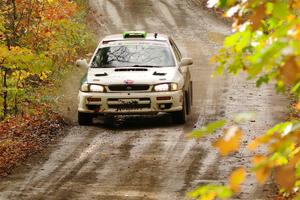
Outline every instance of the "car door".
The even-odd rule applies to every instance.
[[[182,66],[184,67],[180,67],[180,69],[184,77],[185,83],[185,90],[188,90],[189,88],[191,76],[190,73],[188,66]],[[169,38],[170,42],[170,43],[175,55],[177,62],[180,63],[182,58],[182,55],[179,49],[171,37],[170,39]]]

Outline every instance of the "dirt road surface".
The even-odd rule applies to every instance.
[[[194,84],[194,103],[193,112],[185,126],[176,126],[172,124],[169,117],[164,115],[156,117],[131,117],[117,121],[111,126],[103,126],[100,122],[92,127],[82,127],[75,125],[67,130],[65,136],[46,150],[15,170],[12,175],[0,181],[0,199],[32,200],[43,199],[63,200],[67,199],[140,200],[174,200],[188,199],[185,193],[199,185],[208,183],[215,184],[226,183],[229,172],[236,166],[246,166],[252,154],[244,149],[250,139],[263,132],[269,126],[274,124],[283,118],[287,102],[283,97],[275,95],[271,86],[257,89],[254,83],[244,81],[244,77],[231,78],[227,76],[214,78],[210,77],[214,67],[209,62],[210,57],[215,53],[220,46],[226,34],[230,33],[229,26],[225,24],[200,8],[199,3],[195,0],[90,0],[91,24],[102,38],[105,34],[122,32],[126,30],[145,30],[149,32],[161,32],[171,35],[179,45],[184,55],[194,58],[194,64],[191,68]],[[243,111],[254,111],[258,114],[255,121],[244,123],[243,128],[247,133],[243,138],[242,151],[225,158],[220,157],[210,144],[220,133],[200,141],[191,140],[186,137],[187,133],[209,122],[223,118],[232,118],[234,114]],[[261,186],[255,186],[253,176],[248,175],[248,181],[242,186],[243,192],[233,198],[244,199],[266,199],[272,192],[271,185]],[[71,110],[76,110],[76,96],[78,80],[78,75],[74,74],[64,87],[65,93],[63,99],[65,104],[71,106]],[[75,116],[71,111],[69,117]]]

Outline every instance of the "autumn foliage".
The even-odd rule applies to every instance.
[[[66,124],[64,120],[58,113],[54,112],[48,102],[44,102],[45,94],[41,92],[49,87],[53,87],[56,77],[60,77],[63,72],[70,66],[79,54],[85,54],[88,50],[92,39],[83,20],[85,19],[84,12],[79,5],[75,1],[63,0],[1,0],[0,3],[0,176],[4,176],[11,172],[14,167],[19,164],[28,157],[40,150],[46,145],[51,142]]]
[[[212,60],[218,64],[214,75],[226,73],[236,74],[243,72],[247,74],[249,79],[255,80],[258,87],[267,83],[275,83],[275,87],[278,92],[289,93],[293,95],[298,99],[300,92],[300,1],[296,0],[275,0],[271,1],[265,0],[242,1],[236,0],[208,0],[208,6],[211,7],[221,8],[224,12],[224,16],[232,19],[232,34],[225,39],[224,46]],[[273,180],[278,186],[281,193],[300,200],[300,128],[299,113],[291,121],[280,123],[271,128],[260,136],[252,141],[248,146],[248,151],[252,151],[254,155],[252,159],[252,169],[246,169],[238,165],[236,170],[232,172],[226,185],[208,185],[202,186],[189,193],[190,197],[203,200],[222,199],[230,198],[232,194],[240,191],[240,185],[245,181],[245,172],[248,171],[255,173],[258,184],[264,184],[274,173]],[[199,138],[212,133],[218,129],[223,128],[224,135],[212,144],[219,152],[223,156],[239,151],[242,136],[244,131],[239,128],[240,122],[253,117],[251,113],[242,113],[233,119],[226,119],[211,123],[201,129],[193,131],[191,136],[195,138]],[[265,154],[256,153],[257,149],[263,146],[268,150]],[[300,111],[300,105],[298,102],[295,106],[295,113]]]
[[[64,0],[5,0],[0,2],[0,77],[0,106],[0,118],[4,119],[7,115],[22,113],[22,107],[30,104],[36,98],[32,98],[32,91],[55,72],[61,70],[75,59],[87,45],[91,35],[87,33],[85,25],[80,22],[81,18],[78,6],[74,1]]]

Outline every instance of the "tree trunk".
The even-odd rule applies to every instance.
[[[8,71],[7,69],[3,67],[4,72],[3,77],[3,84],[2,82],[3,90],[3,115],[4,119],[6,117],[8,113],[7,98],[7,87],[8,89],[7,82]]]
[[[18,97],[19,85],[21,74],[21,73],[19,70],[18,79],[16,85],[16,91],[14,99],[14,111],[15,117],[18,113]]]

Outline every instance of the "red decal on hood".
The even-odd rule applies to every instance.
[[[132,80],[126,80],[123,82],[127,85],[130,85],[134,83],[134,81]]]

